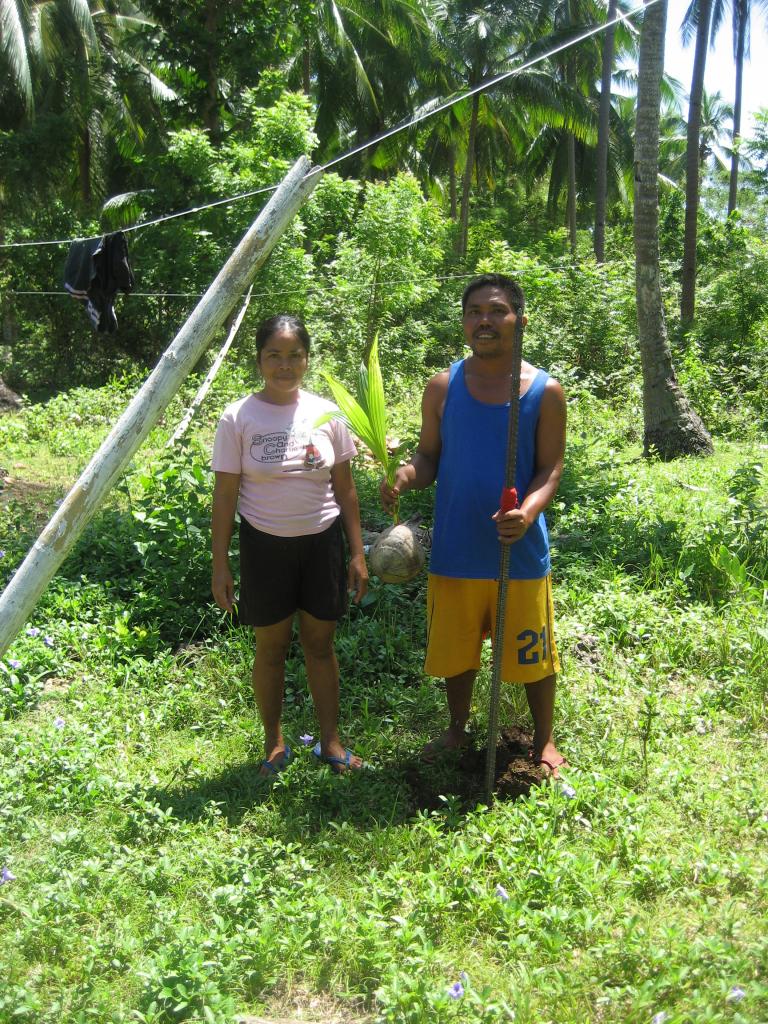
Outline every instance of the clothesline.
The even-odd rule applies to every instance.
[[[428,276],[420,278],[413,277],[364,281],[347,281],[344,285],[344,289],[355,288],[363,290],[376,287],[407,284],[424,284],[433,281],[440,282],[466,280],[477,276],[476,271],[457,274]],[[200,298],[205,292],[141,292],[135,291],[130,293],[132,299],[139,297],[164,298]],[[70,293],[64,290],[26,290],[4,289],[1,294],[19,296],[66,296],[71,299]],[[306,290],[301,288],[271,290],[252,295],[254,299],[301,294]],[[575,261],[559,263],[548,262],[546,266],[548,270],[557,271],[573,269]]]

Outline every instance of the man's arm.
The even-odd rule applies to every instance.
[[[522,498],[519,508],[506,513],[497,510],[493,518],[497,524],[500,540],[505,543],[512,543],[520,539],[557,494],[563,468],[566,433],[566,403],[562,388],[558,382],[549,378],[542,398],[536,436],[536,464],[535,473],[527,492]]]
[[[380,483],[380,494],[382,503],[387,511],[392,513],[399,497],[408,490],[423,489],[430,486],[436,478],[441,449],[441,420],[448,387],[449,373],[445,371],[432,377],[426,386],[422,400],[422,418],[419,442],[416,450],[407,463],[397,468],[394,486],[390,487],[385,479]]]
[[[216,471],[213,499],[212,522],[212,593],[216,602],[223,610],[231,612],[233,607],[234,593],[234,584],[229,565],[229,549],[240,485],[240,474]]]

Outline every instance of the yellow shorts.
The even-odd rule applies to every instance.
[[[460,579],[430,574],[428,578],[427,605],[427,650],[424,671],[431,676],[451,677],[480,667],[482,640],[489,634],[494,638],[498,585],[496,580]],[[509,580],[505,613],[504,642],[501,673],[504,682],[531,683],[561,671],[553,633],[553,607],[550,575],[539,580]]]

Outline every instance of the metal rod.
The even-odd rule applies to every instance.
[[[229,315],[306,197],[311,193],[322,176],[315,171],[309,175],[310,161],[302,156],[292,167],[275,193],[246,233],[152,372],[70,491],[0,596],[0,656],[4,653],[34,607],[45,588],[120,475],[210,343],[214,334]]]
[[[508,576],[510,556],[510,544],[500,543],[500,560],[499,579],[493,648],[492,676],[489,703],[485,781],[485,795],[487,806],[491,806],[494,794],[499,703],[504,639],[504,626],[508,585]],[[516,319],[512,358],[512,369],[510,381],[510,403],[508,423],[507,450],[505,473],[505,491],[515,486],[519,418],[523,328],[523,309],[520,305],[516,311]]]

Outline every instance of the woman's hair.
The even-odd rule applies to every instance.
[[[296,335],[308,355],[310,348],[310,337],[304,324],[299,317],[289,314],[282,313],[271,317],[261,322],[257,328],[255,341],[257,362],[259,359],[263,348],[273,334],[283,331],[289,331]]]

